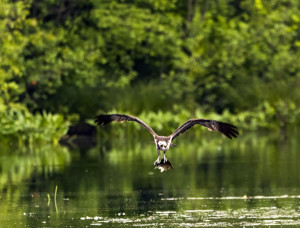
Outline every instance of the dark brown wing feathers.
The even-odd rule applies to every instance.
[[[217,131],[223,134],[229,138],[231,139],[237,137],[239,133],[237,127],[233,125],[226,123],[221,122],[212,120],[198,119],[191,119],[176,129],[172,135],[171,135],[173,140],[175,138],[186,131],[192,127],[197,124],[199,124],[207,128],[211,131]]]
[[[157,135],[150,126],[149,126],[141,120],[136,117],[128,115],[120,114],[112,114],[110,115],[100,115],[96,116],[95,121],[96,124],[104,126],[105,125],[110,123],[114,121],[120,122],[129,121],[133,121],[138,123],[145,127],[153,136],[156,135]]]
[[[226,123],[213,120],[197,119],[190,119],[179,127],[171,134],[172,140],[174,139],[192,127],[197,124],[201,125],[207,128],[211,131],[217,131],[223,134],[229,138],[231,139],[237,137],[239,133],[237,127],[233,125]],[[138,123],[145,127],[153,136],[157,135],[150,126],[149,126],[141,120],[138,118],[133,116],[121,114],[113,114],[109,115],[100,115],[96,116],[95,123],[99,125],[103,125],[103,126],[110,123],[114,121],[120,122],[127,121],[133,121]]]

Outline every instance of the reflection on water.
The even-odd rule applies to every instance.
[[[300,178],[298,137],[289,138],[288,141],[281,141],[274,137],[267,137],[251,135],[241,137],[235,141],[228,141],[224,138],[199,140],[182,137],[180,141],[180,147],[168,151],[168,157],[176,168],[168,172],[155,171],[152,161],[156,156],[156,152],[146,139],[136,140],[138,136],[133,134],[132,141],[127,138],[104,142],[89,150],[68,150],[63,147],[37,147],[29,149],[14,149],[2,146],[0,154],[0,225],[7,227],[49,227],[124,226],[143,226],[190,227],[207,226],[211,227],[230,226],[245,226],[300,225]],[[160,169],[167,170],[173,166],[170,162],[161,164]],[[54,194],[57,185],[57,195]]]

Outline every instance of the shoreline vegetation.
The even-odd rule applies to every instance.
[[[60,138],[67,133],[69,126],[81,122],[93,123],[93,117],[100,113],[123,113],[137,116],[157,130],[172,131],[189,118],[215,119],[234,124],[242,131],[275,131],[282,135],[299,128],[300,122],[300,19],[299,14],[300,4],[298,0],[276,1],[241,1],[223,0],[217,1],[139,0],[129,1],[107,0],[41,1],[30,0],[26,1],[4,1],[0,2],[0,101],[0,138],[11,138],[20,145],[32,145],[36,143],[45,143],[58,144]]]

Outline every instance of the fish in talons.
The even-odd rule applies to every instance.
[[[166,158],[162,158],[160,161],[155,164],[155,169],[159,169],[162,172],[173,169],[173,167],[170,161]]]

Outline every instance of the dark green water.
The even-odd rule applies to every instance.
[[[275,135],[271,136],[243,135],[236,140],[229,140],[217,134],[205,134],[204,138],[198,135],[189,134],[180,138],[175,142],[180,147],[169,150],[167,156],[175,168],[162,173],[153,166],[156,155],[155,147],[147,133],[140,138],[139,132],[131,138],[125,136],[113,138],[111,141],[101,140],[97,147],[87,150],[68,149],[60,146],[35,147],[18,149],[13,146],[1,146],[0,159],[0,224],[4,227],[92,227],[97,226],[108,227],[140,227],[188,227],[267,226],[300,225],[300,155],[298,137],[294,136],[283,139]]]

